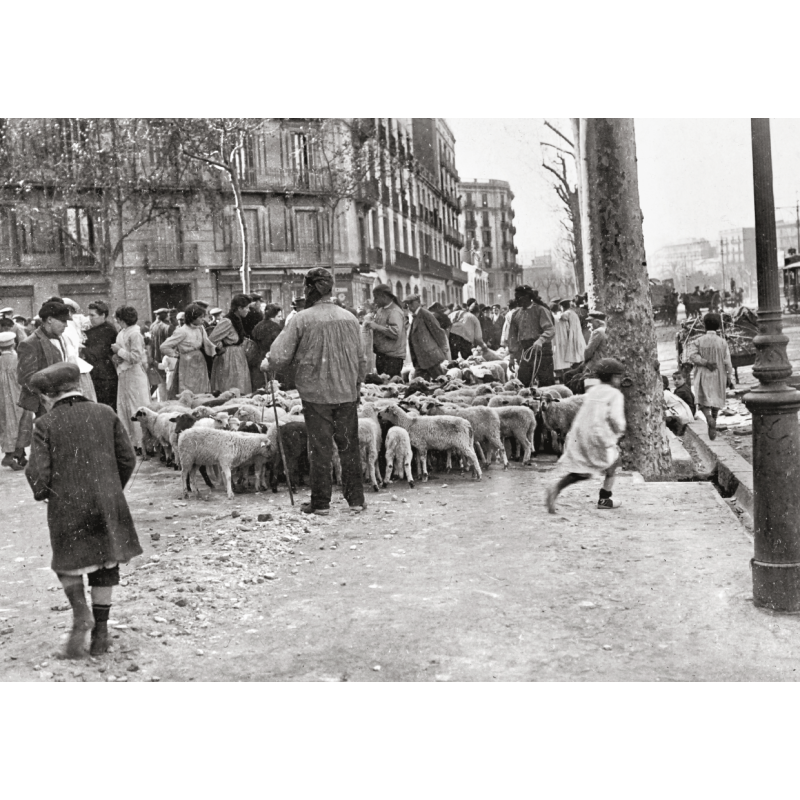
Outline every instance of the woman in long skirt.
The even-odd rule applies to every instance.
[[[162,343],[160,348],[162,355],[178,359],[176,372],[170,388],[169,399],[175,398],[186,389],[196,394],[202,394],[210,392],[210,383],[204,353],[212,357],[216,352],[216,347],[209,339],[204,328],[205,312],[201,306],[192,304],[185,309],[185,324],[175,330],[173,334]]]
[[[17,365],[17,355],[14,348],[16,337],[13,331],[2,331],[0,335],[0,447],[3,453],[2,465],[15,470],[22,470],[23,466],[17,459],[17,440],[20,423],[24,410],[18,405],[20,390],[16,377]]]
[[[209,336],[211,343],[222,345],[223,349],[214,359],[211,376],[211,390],[222,392],[238,387],[242,395],[251,393],[251,381],[249,368],[245,352],[242,344],[246,338],[242,320],[247,314],[251,298],[242,294],[233,296],[229,313],[220,320]]]
[[[146,368],[145,342],[137,322],[139,317],[136,310],[129,306],[121,306],[116,310],[115,317],[121,329],[115,344],[111,346],[119,378],[117,402],[117,413],[138,455],[142,453],[142,431],[139,423],[131,419],[138,408],[150,402],[150,391]]]

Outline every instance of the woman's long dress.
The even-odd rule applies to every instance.
[[[131,420],[138,408],[150,402],[150,388],[145,366],[145,342],[138,325],[133,325],[119,332],[116,342],[120,347],[116,355],[122,360],[117,366],[119,381],[117,403],[117,412],[125,429],[128,433],[134,446],[138,448],[142,448],[142,431],[139,423]]]
[[[12,453],[16,450],[17,437],[20,423],[24,410],[17,405],[19,398],[20,391],[16,376],[17,364],[17,353],[13,350],[0,351],[0,449],[4,453]]]
[[[222,318],[208,337],[213,344],[224,344],[224,350],[215,357],[211,375],[211,390],[222,392],[238,387],[242,395],[252,392],[249,368],[244,350],[239,344],[240,340],[232,322],[226,318]]]
[[[208,338],[203,326],[185,325],[176,329],[173,334],[160,344],[161,355],[178,358],[176,373],[170,386],[169,398],[173,399],[186,389],[196,394],[202,394],[210,392],[210,382],[204,352],[211,356],[215,354],[215,346]]]

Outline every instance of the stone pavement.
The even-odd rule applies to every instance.
[[[188,625],[173,603],[172,576],[181,577],[209,545],[197,508],[221,513],[233,506],[221,497],[171,513],[163,529],[176,531],[186,522],[204,536],[202,546],[187,538],[142,570],[155,545],[145,541],[146,554],[124,570],[132,585],[121,589],[112,615],[127,622],[115,640],[125,655],[106,656],[109,670],[124,674],[126,658],[142,665],[131,681],[157,674],[162,680],[555,681],[794,680],[800,655],[800,619],[773,615],[752,607],[749,562],[753,547],[735,516],[709,483],[644,484],[629,474],[620,480],[614,494],[625,503],[619,510],[601,511],[595,507],[599,480],[571,487],[561,496],[557,516],[543,512],[543,488],[553,477],[554,463],[545,457],[534,468],[488,469],[481,484],[455,475],[412,488],[399,484],[373,497],[367,514],[353,518],[339,510],[298,542],[298,561],[276,566],[276,579],[257,584],[234,583],[210,606],[209,594],[176,595],[199,603],[207,621],[189,636],[172,636],[169,630]],[[69,612],[49,606],[61,599],[47,591],[56,579],[47,569],[48,549],[43,506],[31,502],[21,475],[0,474],[0,498],[11,513],[0,539],[0,680],[39,680],[33,666],[47,659],[57,679],[75,679],[52,659]],[[132,499],[135,517],[174,499],[178,478],[154,467],[152,476],[141,475]],[[288,509],[287,495],[237,497],[233,504],[247,512]],[[81,680],[105,679],[97,666],[88,662]],[[158,571],[162,577],[155,593],[146,591]],[[235,591],[237,604],[225,602]],[[159,640],[147,628],[159,628]]]

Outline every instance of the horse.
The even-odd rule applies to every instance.
[[[711,311],[715,311],[719,310],[721,301],[720,292],[709,289],[699,294],[691,294],[685,293],[681,295],[681,300],[684,305],[687,318],[694,317],[699,317],[702,309],[708,309]]]

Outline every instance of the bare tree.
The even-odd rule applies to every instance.
[[[238,225],[241,258],[240,269],[243,293],[249,294],[251,264],[248,232],[242,197],[242,189],[248,178],[246,148],[255,131],[264,130],[272,120],[257,118],[196,118],[190,119],[172,118],[162,120],[163,127],[174,140],[182,157],[190,162],[203,166],[207,171],[219,175],[233,194],[234,210]]]
[[[568,149],[548,142],[540,143],[544,150],[542,166],[553,176],[553,187],[565,211],[565,218],[560,221],[565,234],[566,242],[564,254],[572,265],[576,285],[581,294],[585,291],[580,216],[580,204],[577,186],[570,181],[568,174],[567,159],[575,160],[575,143],[546,119],[544,124],[559,137]]]
[[[4,119],[0,129],[0,191],[19,233],[19,247],[24,252],[63,252],[71,264],[98,264],[103,275],[110,276],[123,253],[126,240],[145,226],[171,214],[177,201],[190,193],[206,191],[201,175],[178,156],[175,139],[165,135],[153,120],[133,118],[85,118],[31,119]]]

